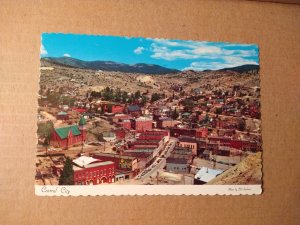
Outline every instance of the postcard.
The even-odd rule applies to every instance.
[[[52,33],[43,33],[41,37],[40,70],[40,87],[38,95],[36,164],[35,183],[35,194],[42,196],[153,195],[253,195],[262,193],[262,153],[259,49],[256,44],[244,43],[215,42],[153,38]]]

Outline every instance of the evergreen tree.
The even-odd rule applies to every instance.
[[[100,113],[103,114],[105,113],[105,109],[104,105],[101,105],[101,109]]]
[[[129,97],[128,102],[129,104],[133,103],[133,98],[131,97]]]
[[[151,102],[157,101],[157,100],[161,99],[161,95],[158,93],[153,93],[151,97]]]
[[[117,89],[117,90],[114,97],[116,102],[120,102],[121,100],[122,94],[120,90],[121,89]]]
[[[246,123],[244,119],[240,119],[238,123],[238,125],[237,129],[240,131],[245,131],[246,127]]]
[[[59,180],[59,185],[74,185],[74,172],[72,164],[72,160],[68,157],[67,156],[64,167]]]
[[[146,96],[142,96],[141,105],[144,106],[145,105],[147,101],[147,97]]]
[[[125,91],[123,91],[121,95],[122,101],[122,103],[126,103],[128,97],[128,93]]]
[[[108,104],[107,107],[107,111],[108,113],[112,113],[112,104]]]
[[[176,120],[179,116],[179,114],[175,108],[173,112],[172,113],[172,117],[171,115],[172,119]]]
[[[134,95],[136,99],[140,98],[141,96],[141,94],[139,90],[138,89],[135,93],[135,95]]]
[[[52,121],[47,121],[49,122],[43,123],[38,124],[38,129],[37,131],[38,135],[44,138],[44,142],[43,144],[46,148],[46,154],[48,153],[47,150],[48,152],[48,147],[50,144],[51,135],[54,129],[54,125]]]

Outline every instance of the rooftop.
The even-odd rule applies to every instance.
[[[166,159],[166,163],[179,164],[187,164],[187,162],[188,160],[184,158],[172,158],[170,157]]]
[[[58,134],[61,139],[64,139],[68,137],[70,130],[72,133],[72,134],[76,136],[81,134],[81,133],[77,125],[73,125],[64,127],[56,128],[55,127],[55,132]]]
[[[205,167],[203,167],[196,173],[195,178],[196,179],[200,180],[204,182],[208,182],[213,179],[220,174],[224,172],[222,170],[218,170],[212,169]]]
[[[159,120],[164,121],[173,121],[173,119],[166,117],[162,117],[164,118],[159,118]]]
[[[130,105],[129,107],[128,105],[128,110],[131,111],[139,111],[140,109],[141,108],[137,105]]]
[[[197,143],[197,140],[195,138],[189,137],[179,137],[179,141],[182,142],[188,142],[193,143]]]
[[[99,163],[95,163],[89,164],[85,166],[79,167],[75,165],[73,165],[73,169],[76,171],[81,170],[85,168],[91,168],[103,166],[107,165],[111,165],[115,163],[111,161],[105,161],[101,162],[99,159]]]
[[[98,153],[94,154],[94,156],[98,156],[109,157],[116,158],[131,159],[135,159],[136,157],[126,155],[122,155],[109,153]]]
[[[68,115],[68,113],[63,111],[61,111],[56,114],[58,115]]]
[[[78,158],[73,160],[73,164],[74,163],[81,167],[84,167],[91,163],[93,163],[99,161],[100,163],[100,160],[98,159],[93,158],[93,157],[82,156]]]
[[[147,117],[140,117],[135,120],[137,121],[152,121],[152,119]]]

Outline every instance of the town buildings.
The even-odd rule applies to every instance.
[[[86,131],[84,130],[79,129],[78,125],[70,125],[72,126],[68,126],[59,128],[55,128],[53,132],[52,132],[50,144],[55,147],[66,149],[72,146],[80,145],[84,143],[86,139]]]
[[[132,116],[135,117],[139,117],[141,114],[142,113],[140,107],[137,105],[129,105],[127,108],[127,113]]]
[[[188,148],[192,150],[192,154],[195,155],[197,155],[198,145],[198,140],[197,142],[196,138],[188,137],[181,136],[183,137],[179,137],[179,140],[178,145],[181,147]]]
[[[59,106],[47,108],[47,97],[43,101],[43,110],[48,113],[39,113],[40,124],[52,120],[55,127],[51,135],[50,146],[46,148],[44,135],[39,136],[39,150],[47,149],[49,155],[58,153],[74,159],[75,184],[95,184],[119,182],[134,179],[136,183],[140,174],[149,173],[146,177],[156,177],[158,171],[170,177],[180,177],[177,182],[182,182],[181,178],[187,175],[194,178],[194,163],[199,163],[211,168],[202,167],[195,177],[195,184],[203,184],[208,182],[223,171],[212,171],[218,163],[227,169],[236,164],[245,156],[251,152],[261,151],[260,106],[256,91],[239,86],[218,88],[213,84],[205,84],[197,86],[193,83],[188,85],[182,84],[169,84],[172,93],[165,91],[164,97],[154,101],[151,100],[151,93],[160,89],[145,90],[141,96],[133,99],[132,94],[127,92],[119,101],[113,94],[109,98],[95,97],[76,92],[74,105],[66,107]],[[50,156],[43,169],[39,171],[39,178],[52,172],[58,179],[63,169],[63,161],[55,163]],[[78,158],[78,153],[89,154],[91,158]],[[80,118],[79,124],[73,121]],[[112,94],[114,92],[113,88],[109,88]],[[184,75],[189,79],[188,75]]]
[[[116,134],[113,132],[103,132],[102,135],[104,140],[108,142],[113,142],[117,140]]]
[[[96,185],[106,183],[114,183],[115,181],[115,163],[111,161],[105,161],[94,158],[92,157],[82,156],[78,158],[73,160],[74,180],[74,184],[77,185]]]
[[[180,173],[189,173],[190,169],[190,165],[192,164],[193,154],[192,149],[187,147],[179,147],[177,145],[166,160],[166,170]]]
[[[147,131],[145,130],[150,130],[152,129],[152,125],[153,121],[151,118],[145,117],[139,117],[134,120],[134,129],[138,132]]]
[[[125,152],[132,153],[146,153],[150,155],[146,157],[147,161],[146,160],[146,165],[148,165],[153,162],[156,158],[164,149],[165,144],[169,141],[169,131],[163,130],[148,130],[146,131],[141,133],[139,137],[137,138],[135,142],[133,142],[131,148],[130,148]]]
[[[171,172],[184,173],[188,173],[189,171],[189,167],[188,160],[184,158],[167,158],[166,161],[166,170]]]
[[[162,117],[158,119],[157,122],[157,128],[161,129],[173,127],[178,123],[176,121],[170,118],[166,117]]]
[[[116,169],[116,174],[118,175],[118,179],[124,177],[124,179],[129,179],[135,177],[138,173],[139,172],[138,161],[137,157],[126,155],[115,154],[107,153],[96,153],[92,155],[94,157],[93,158],[105,161],[110,161],[114,162]]]
[[[69,118],[68,113],[63,111],[59,112],[58,112],[56,117],[58,121],[59,120],[68,120]]]
[[[201,185],[205,184],[213,179],[222,173],[224,172],[222,170],[218,170],[205,167],[202,167],[196,174],[194,180],[194,184],[197,185]]]

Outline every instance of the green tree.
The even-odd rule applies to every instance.
[[[59,185],[74,185],[74,172],[72,162],[72,160],[68,157],[67,156],[64,167],[59,180]]]
[[[238,125],[238,127],[237,127],[239,131],[245,131],[246,127],[246,123],[244,119],[240,119],[242,120],[239,120]]]
[[[141,94],[139,90],[138,89],[135,93],[135,95],[134,95],[136,99],[140,98]]]
[[[101,109],[100,114],[104,114],[105,112],[105,106],[103,105],[101,105]]]
[[[56,106],[58,106],[60,98],[60,95],[59,94],[54,92],[50,92],[48,96],[47,94],[47,101],[53,105]]]
[[[189,111],[188,112],[192,110],[194,106],[194,102],[190,99],[185,99],[183,102],[183,104],[185,111]]]
[[[62,96],[60,100],[60,101],[63,105],[74,106],[75,100],[75,98],[72,98],[68,96]]]
[[[222,114],[222,108],[216,108],[216,114]]]
[[[151,102],[153,102],[159,100],[161,97],[162,96],[158,93],[153,93],[151,97]]]
[[[122,93],[121,93],[120,89],[117,89],[114,96],[116,102],[120,102],[122,97]]]
[[[44,138],[44,142],[43,144],[46,148],[46,155],[48,152],[48,146],[50,145],[51,135],[54,129],[54,125],[52,121],[48,121],[45,123],[40,123],[38,124],[38,128],[37,132],[40,137]]]
[[[141,105],[144,106],[147,102],[147,97],[146,96],[142,96]]]
[[[133,102],[133,98],[131,97],[129,97],[127,102],[130,104]]]
[[[172,118],[172,119],[176,120],[179,116],[179,114],[175,108],[174,111],[173,111],[171,116]]]
[[[108,104],[107,107],[107,111],[108,113],[112,113],[112,104]]]

